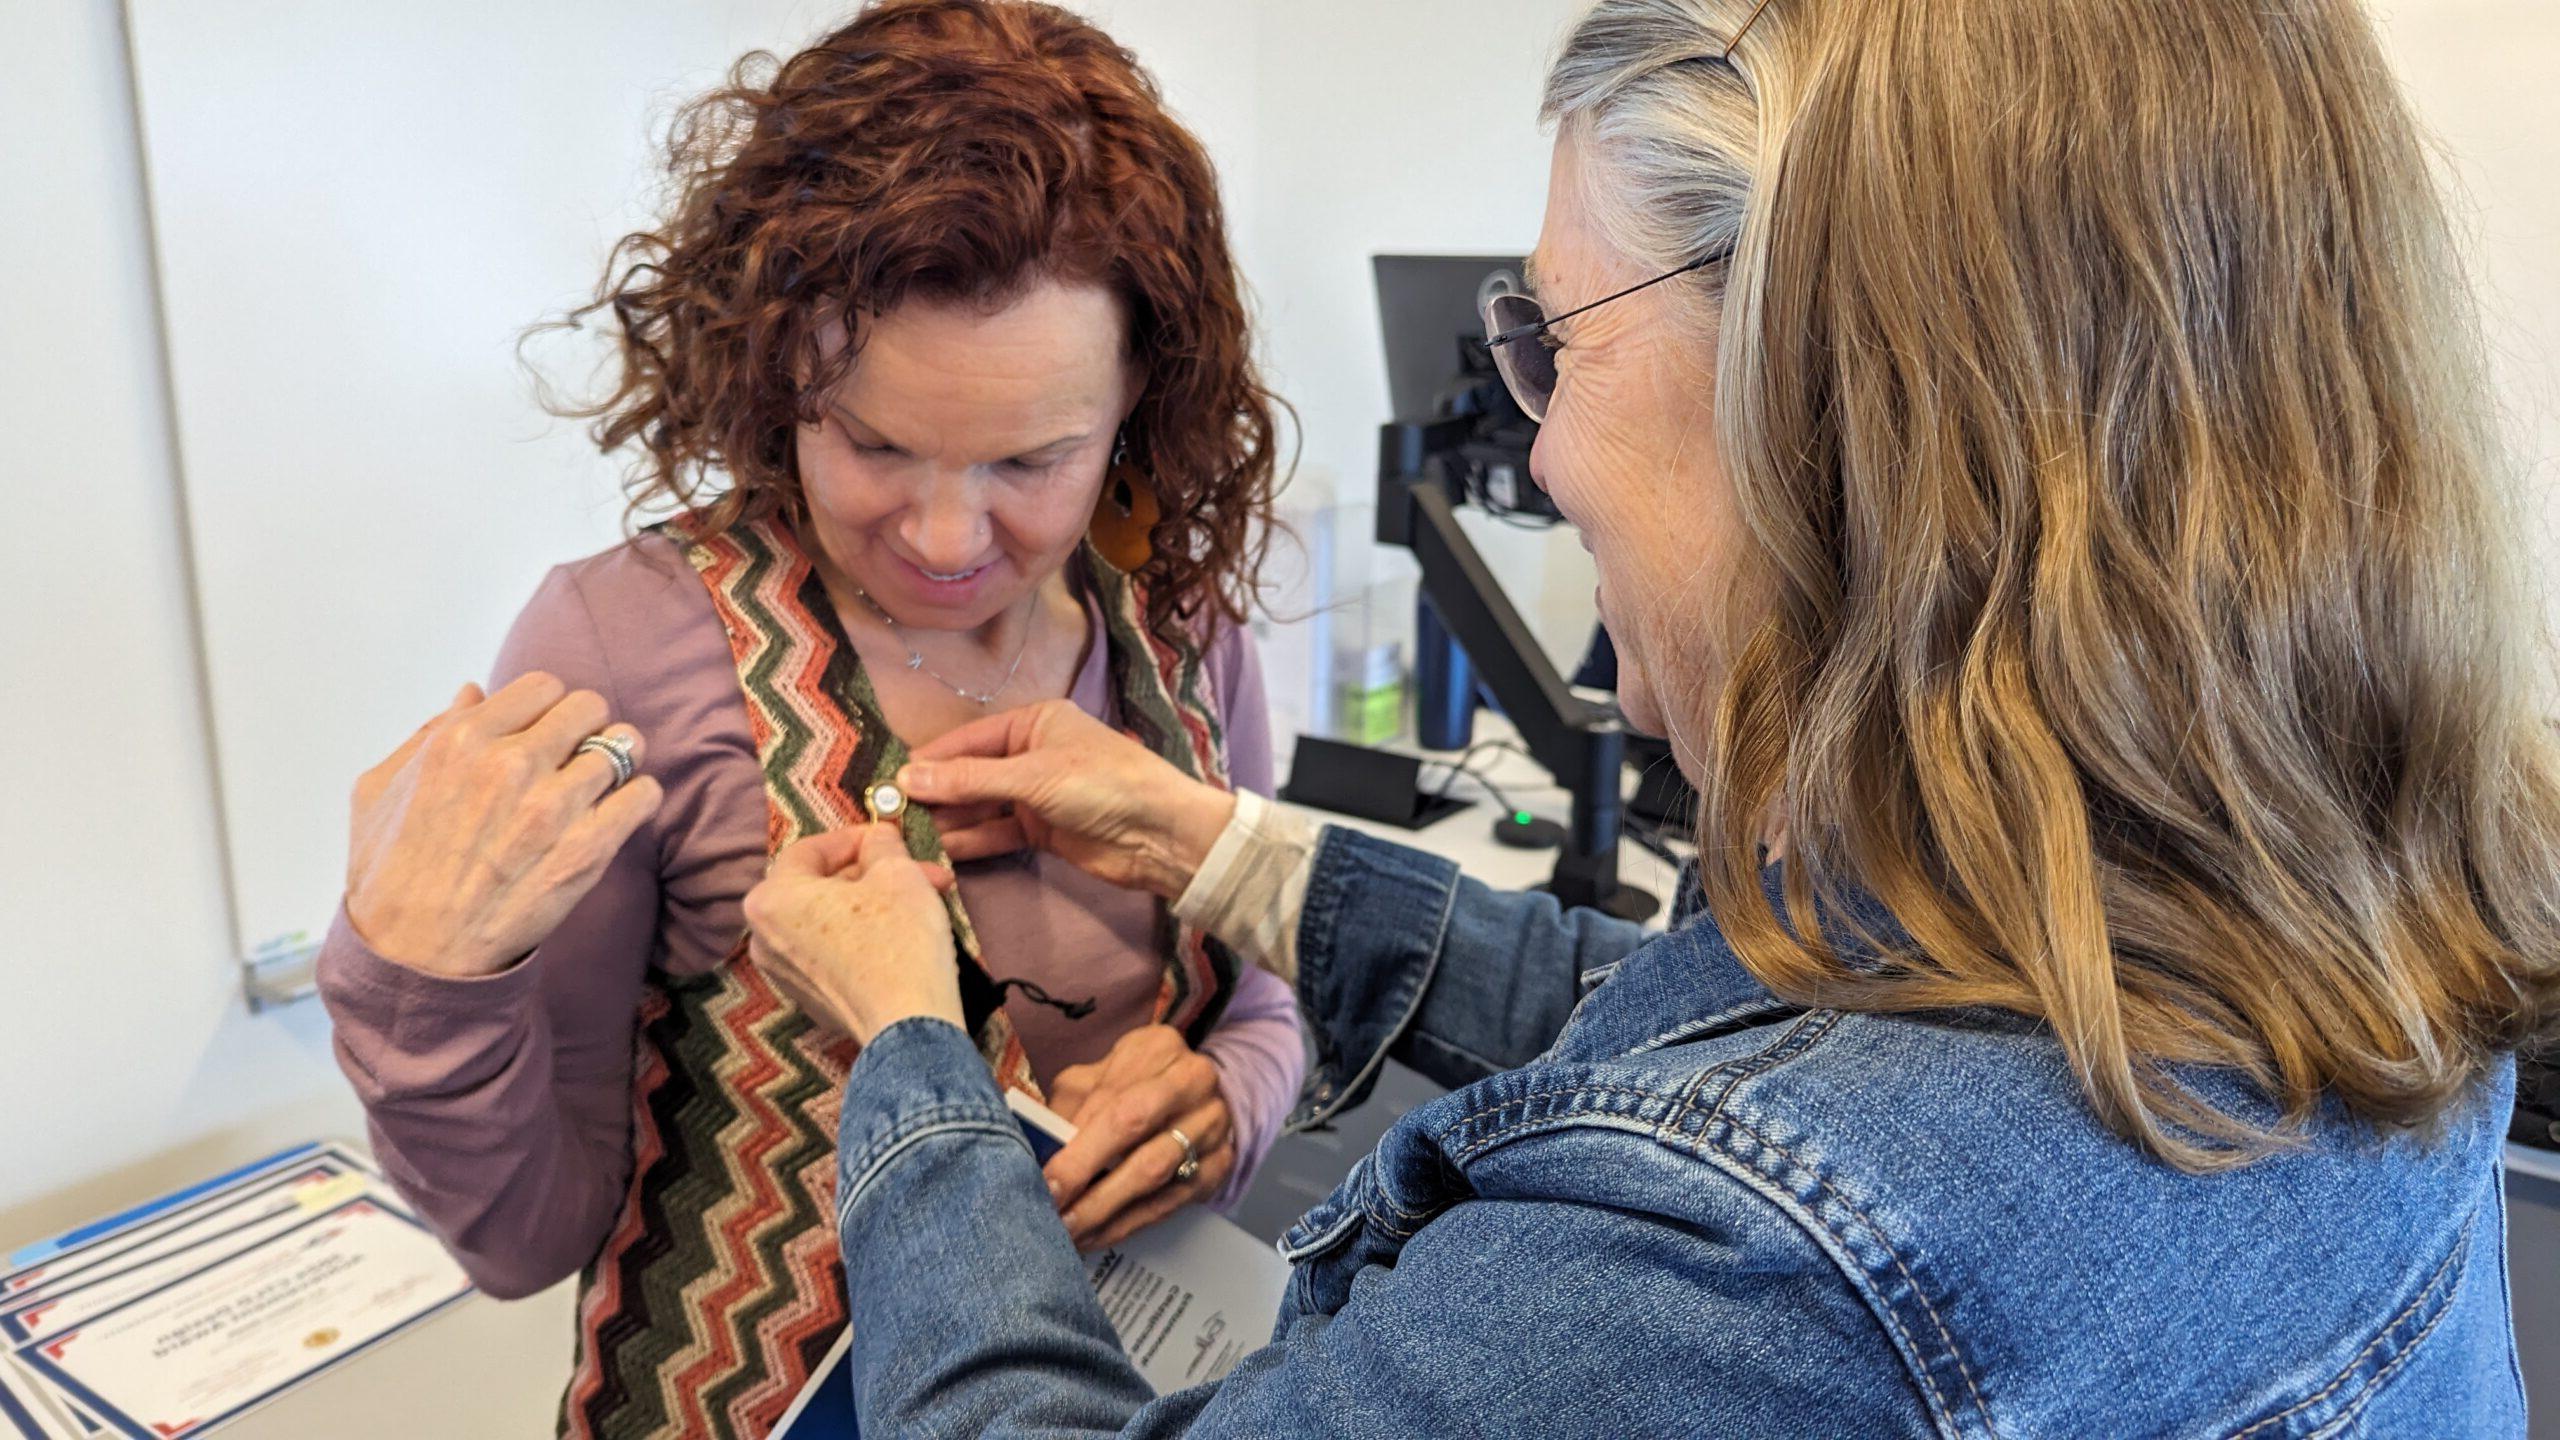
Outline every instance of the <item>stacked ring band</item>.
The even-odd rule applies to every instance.
[[[588,737],[579,743],[576,753],[596,753],[605,757],[612,766],[614,774],[613,788],[617,789],[629,782],[637,772],[632,742],[629,737],[600,733]]]
[[[1188,1183],[1199,1174],[1200,1164],[1195,1152],[1193,1142],[1179,1127],[1168,1127],[1167,1133],[1182,1147],[1183,1158],[1174,1171],[1174,1179],[1178,1182]]]

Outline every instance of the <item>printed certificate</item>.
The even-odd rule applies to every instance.
[[[362,1195],[398,1209],[386,1186],[370,1174],[335,1158],[320,1158],[225,1193],[220,1201],[153,1227],[62,1257],[35,1283],[0,1299],[0,1346],[10,1347],[63,1327],[77,1316],[97,1313],[283,1233],[315,1214]]]
[[[18,1360],[118,1434],[149,1440],[197,1434],[406,1328],[470,1293],[469,1283],[433,1236],[406,1214],[367,1196],[347,1201],[238,1251],[104,1308],[51,1317],[15,1350]]]

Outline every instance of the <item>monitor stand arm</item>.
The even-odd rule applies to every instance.
[[[1568,833],[1548,889],[1565,905],[1593,908],[1634,921],[1648,918],[1659,909],[1659,898],[1618,880],[1626,732],[1613,710],[1578,697],[1552,664],[1460,524],[1445,461],[1473,430],[1473,419],[1391,423],[1382,428],[1377,516],[1379,543],[1410,549],[1419,563],[1424,594],[1447,633],[1464,651],[1484,689],[1520,734],[1530,753],[1573,797]]]

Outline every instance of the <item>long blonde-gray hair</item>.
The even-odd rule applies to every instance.
[[[2382,1124],[2423,1125],[2560,1011],[2560,801],[2477,331],[2415,122],[2354,0],[1775,0],[1745,32],[1755,0],[1601,0],[1575,27],[1551,76],[1546,111],[1588,154],[1597,224],[1631,260],[1666,270],[1738,239],[1736,258],[1689,281],[1714,358],[1719,451],[1743,516],[1747,611],[1695,645],[1720,681],[1695,713],[1670,716],[1701,782],[1703,878],[1714,914],[1749,969],[1803,1003],[1898,1013],[1989,1005],[2048,1023],[2104,1121],[2177,1165],[2205,1169],[2261,1154],[2328,1099]],[[1819,902],[1854,887],[1874,894],[1907,934],[1881,966],[1846,963],[1811,922]],[[2205,1105],[2176,1078],[2196,1064],[2242,1071],[2282,1108],[2273,1128]],[[1761,901],[1756,846],[1775,822],[1786,838],[1786,916]]]

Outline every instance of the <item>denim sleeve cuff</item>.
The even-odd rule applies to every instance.
[[[864,1047],[848,1073],[838,1129],[838,1227],[840,1232],[859,1201],[918,1143],[941,1134],[976,1132],[1031,1153],[991,1071],[966,1033],[942,1018],[914,1017],[889,1026]]]
[[[1411,1025],[1436,970],[1461,872],[1454,862],[1338,827],[1327,827],[1313,859],[1299,922],[1297,996],[1317,1053],[1303,1102],[1290,1121],[1292,1131],[1319,1125],[1367,1098],[1389,1049]]]

